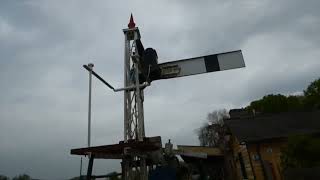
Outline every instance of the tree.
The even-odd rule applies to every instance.
[[[288,95],[287,100],[288,111],[299,111],[303,109],[303,104],[304,96],[289,96]]]
[[[305,106],[309,109],[315,109],[313,108],[320,109],[320,78],[311,83],[304,91],[304,95],[305,97],[304,102]]]
[[[26,174],[22,174],[22,175],[15,176],[12,180],[31,180],[31,177],[30,176]]]
[[[207,117],[207,121],[203,126],[199,128],[197,132],[199,141],[201,146],[208,146],[210,147],[218,145],[221,139],[221,133],[223,129],[223,119],[230,117],[226,109],[222,109],[220,110],[216,110],[210,113],[208,113]]]
[[[288,168],[306,168],[318,166],[320,165],[320,154],[319,156],[320,148],[320,138],[316,137],[313,137],[309,135],[293,135],[295,136],[290,136],[288,139],[288,143],[286,148],[282,149],[281,158],[281,164],[284,171]]]
[[[7,176],[1,175],[0,176],[0,180],[9,180],[9,178]]]
[[[227,110],[225,109],[219,109],[221,110],[216,110],[210,113],[208,113],[207,118],[208,122],[212,124],[221,124],[222,126],[223,122],[224,119],[229,117],[229,114]]]
[[[251,102],[250,106],[246,108],[252,110],[254,109],[256,111],[269,113],[274,112],[283,112],[288,111],[288,106],[287,97],[283,95],[279,94],[275,95],[271,94],[266,96],[265,95],[262,99],[255,101]]]
[[[320,109],[320,78],[310,83],[310,84],[304,91],[304,95],[302,96],[289,96],[287,97],[283,95],[279,94],[276,95],[272,94],[264,96],[263,98],[252,102],[246,108],[251,111],[254,110],[257,112],[272,113],[281,112],[294,111],[309,110],[316,109]]]

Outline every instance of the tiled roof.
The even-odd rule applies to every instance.
[[[311,134],[320,133],[320,111],[300,112],[288,112],[280,113],[268,114],[253,116],[238,117],[234,118],[232,117],[229,119],[225,120],[225,124],[230,128],[232,134],[234,134],[240,142],[250,142],[263,140],[275,138],[280,138],[287,137],[294,134]]]

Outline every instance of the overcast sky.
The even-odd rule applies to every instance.
[[[145,90],[145,124],[147,136],[161,135],[163,143],[171,138],[174,144],[199,145],[195,130],[204,123],[208,112],[223,108],[237,108],[245,106],[251,101],[271,93],[295,94],[301,92],[312,81],[320,77],[320,10],[320,1],[316,0],[303,1],[299,0],[232,0],[176,1],[172,0],[152,1],[75,1],[42,1],[28,0],[22,1],[0,0],[0,82],[1,86],[0,105],[0,174],[12,176],[25,172],[35,178],[52,179],[64,179],[79,175],[80,157],[70,155],[70,149],[86,146],[87,123],[88,74],[81,66],[90,62],[95,64],[95,70],[116,87],[123,87],[123,75],[124,37],[122,29],[127,27],[131,11],[140,30],[144,47],[152,47],[157,50],[160,62],[241,49],[246,63],[246,68],[155,82]],[[110,91],[94,78],[93,90],[92,145],[101,145],[116,143],[123,139],[123,94]],[[119,161],[104,160],[95,164],[95,172],[100,174],[120,169]]]

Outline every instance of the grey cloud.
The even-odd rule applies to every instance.
[[[310,81],[320,76],[319,71],[319,22],[318,1],[256,1],[252,0],[242,1],[161,1],[154,2],[144,1],[108,3],[110,2],[60,1],[31,1],[2,1],[0,8],[0,80],[1,84],[0,125],[0,173],[13,176],[19,173],[27,173],[34,177],[49,179],[62,179],[78,175],[80,157],[69,156],[69,149],[86,145],[88,75],[81,65],[91,62],[95,63],[95,70],[117,87],[122,87],[123,39],[122,29],[126,27],[129,15],[133,12],[136,22],[140,29],[144,46],[156,48],[160,62],[238,49],[242,49],[247,68],[156,82],[145,91],[145,122],[147,136],[161,135],[163,143],[170,138],[177,144],[198,144],[195,130],[205,122],[207,113],[215,109],[240,107],[268,93],[279,93],[290,94],[302,91]],[[98,81],[94,79],[92,139],[94,145],[117,143],[123,137],[122,93],[115,94],[107,89]],[[119,161],[99,161],[95,167],[98,174],[113,170],[119,170]]]

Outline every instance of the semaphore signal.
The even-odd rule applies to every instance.
[[[125,36],[124,53],[124,88],[115,88],[96,73],[92,68],[93,66],[84,65],[83,67],[90,72],[90,76],[93,75],[108,87],[115,92],[123,91],[124,95],[124,140],[118,144],[90,147],[90,120],[88,124],[88,148],[72,149],[70,154],[81,155],[87,155],[90,157],[87,174],[87,179],[108,176],[92,176],[92,168],[94,159],[122,159],[122,176],[124,180],[132,180],[134,176],[139,175],[139,179],[144,180],[148,180],[148,169],[152,169],[153,165],[161,164],[163,153],[161,140],[161,136],[151,137],[145,137],[144,114],[144,109],[143,105],[144,99],[144,90],[154,81],[181,77],[226,70],[245,67],[245,65],[241,50],[203,56],[162,63],[158,63],[158,56],[156,50],[152,48],[144,48],[141,38],[140,32],[134,21],[132,14],[127,28],[123,30]],[[92,108],[89,101],[89,114]]]

